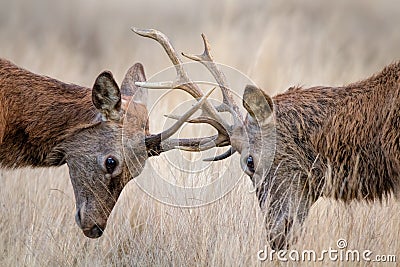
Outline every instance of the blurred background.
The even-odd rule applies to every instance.
[[[174,0],[170,1],[139,0],[95,1],[60,0],[28,1],[18,0],[10,1],[0,0],[0,56],[34,72],[91,88],[96,76],[105,69],[112,71],[119,84],[126,71],[134,62],[142,62],[149,77],[171,65],[163,50],[154,41],[137,36],[131,31],[131,27],[159,29],[168,35],[178,51],[197,53],[202,51],[201,32],[206,34],[212,46],[212,52],[216,61],[232,67],[245,74],[268,93],[274,95],[293,85],[341,85],[365,78],[400,58],[400,3],[394,0],[272,1],[207,0],[199,1]],[[162,205],[141,191],[131,182],[121,196],[104,236],[98,240],[89,240],[83,236],[74,221],[74,199],[66,167],[55,169],[0,171],[0,264],[4,266],[27,265],[167,265],[257,265],[256,252],[266,244],[262,219],[255,196],[249,192],[250,180],[244,176],[232,192],[214,204],[198,209],[181,209]],[[367,205],[354,203],[349,207],[327,200],[320,200],[313,209],[305,228],[306,233],[296,246],[300,248],[326,249],[334,245],[338,238],[346,238],[352,248],[365,248],[382,253],[400,254],[400,245],[397,239],[400,228],[398,203],[390,199],[382,204]],[[157,118],[153,117],[151,127],[157,132]]]
[[[400,19],[398,2],[393,0],[375,1],[347,1],[341,0],[330,3],[323,1],[248,1],[244,4],[236,0],[190,2],[183,0],[164,2],[150,0],[142,1],[58,1],[2,1],[0,13],[1,55],[29,69],[72,82],[91,86],[94,76],[104,69],[111,69],[120,80],[128,67],[137,61],[144,63],[149,76],[171,65],[164,53],[155,42],[138,37],[130,31],[131,27],[160,29],[170,37],[178,51],[195,52],[203,50],[199,34],[206,33],[211,43],[215,60],[238,69],[249,76],[265,89],[276,93],[294,84],[341,84],[362,78],[397,59],[400,48],[400,35],[398,29]]]

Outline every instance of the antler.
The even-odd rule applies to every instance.
[[[233,128],[242,123],[242,117],[238,107],[234,101],[225,77],[213,60],[210,51],[210,46],[204,34],[202,35],[204,46],[204,52],[200,55],[190,55],[182,53],[183,56],[201,63],[208,69],[215,79],[221,89],[223,97],[223,102],[220,106],[215,107],[208,101],[202,98],[204,102],[201,106],[202,110],[202,116],[189,120],[189,117],[183,118],[185,116],[167,116],[172,118],[177,119],[177,123],[181,121],[186,121],[190,123],[206,123],[211,125],[218,131],[217,135],[201,138],[179,139],[161,140],[157,134],[146,138],[146,145],[152,143],[152,150],[159,152],[165,151],[174,148],[191,151],[200,151],[209,149],[216,146],[223,146],[230,145],[230,135],[232,134]],[[164,49],[175,67],[177,74],[176,80],[173,82],[154,83],[142,82],[135,83],[141,87],[163,89],[180,89],[187,92],[197,99],[203,96],[203,93],[197,85],[191,81],[183,67],[183,63],[173,47],[167,36],[156,30],[140,30],[134,27],[132,30],[139,35],[156,40]],[[229,123],[222,119],[218,112],[229,112],[233,115],[234,125],[229,125]],[[224,157],[229,153],[224,153],[223,155],[215,157],[214,160]],[[230,149],[230,155],[236,151]],[[158,140],[154,140],[157,135]]]
[[[211,49],[208,41],[205,35],[201,34],[202,40],[203,38],[204,49],[203,53],[199,55],[194,55],[182,53],[182,55],[192,60],[199,62],[205,66],[210,72],[213,76],[221,89],[223,97],[223,103],[216,109],[221,112],[227,111],[231,113],[234,119],[234,125],[239,124],[242,119],[241,114],[238,107],[235,102],[229,89],[229,87],[224,74],[218,67],[213,60],[213,58],[210,52]]]
[[[196,111],[200,109],[203,104],[206,103],[207,99],[215,89],[215,87],[205,95],[183,115],[179,117],[175,123],[169,128],[161,133],[148,136],[146,136],[145,142],[148,153],[148,156],[158,155],[162,152],[170,150],[177,147],[183,147],[192,148],[192,151],[197,151],[206,150],[202,148],[202,144],[208,144],[220,138],[218,135],[210,137],[204,138],[178,139],[169,139],[185,122],[190,121],[189,119]]]

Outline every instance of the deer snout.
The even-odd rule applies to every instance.
[[[77,224],[82,230],[85,236],[89,237],[90,238],[96,238],[101,237],[103,233],[106,226],[106,223],[102,223],[96,222],[95,221],[91,219],[87,220],[87,216],[85,213],[85,207],[84,203],[81,207],[77,208],[76,214],[75,216],[75,220]]]
[[[271,248],[277,251],[280,250],[284,250],[289,248],[290,244],[290,240],[292,230],[293,220],[289,218],[286,217],[276,221],[270,229],[268,237]]]
[[[85,236],[89,237],[90,238],[98,238],[103,235],[104,229],[104,228],[98,225],[94,225],[90,228],[82,229]]]
[[[287,241],[287,237],[284,233],[280,233],[274,234],[271,233],[269,236],[269,243],[271,248],[276,251],[283,250],[285,250],[289,248],[289,245]]]

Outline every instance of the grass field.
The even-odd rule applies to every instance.
[[[119,83],[128,67],[140,60],[145,66],[149,77],[171,65],[163,51],[155,42],[135,36],[129,27],[156,28],[169,35],[178,51],[201,52],[200,33],[206,33],[211,43],[215,59],[244,73],[267,92],[273,95],[293,85],[341,85],[367,77],[400,57],[400,3],[394,0],[318,1],[214,1],[210,0],[193,2],[179,0],[160,2],[155,0],[137,1],[49,1],[0,1],[0,55],[34,72],[90,87],[98,74],[105,69],[111,70]],[[266,235],[257,201],[248,178],[240,174],[239,166],[232,166],[232,179],[240,180],[229,194],[213,203],[199,208],[188,209],[166,206],[144,193],[133,180],[125,188],[109,220],[106,231],[100,239],[93,240],[84,237],[74,220],[75,206],[72,187],[69,180],[68,169],[64,168],[40,169],[0,170],[0,266],[130,266],[170,266],[251,266],[263,264],[257,259],[257,252],[266,247]],[[370,250],[376,255],[395,255],[400,262],[400,204],[391,198],[381,203],[353,203],[347,206],[327,199],[320,199],[312,209],[299,240],[293,249],[311,249],[318,251],[335,247],[338,239],[346,239],[349,249]],[[337,265],[374,266],[377,262],[333,262],[327,259],[323,262],[289,263],[275,261],[262,263],[268,265]],[[152,113],[150,127],[153,132],[161,130],[159,121],[162,115]],[[181,98],[179,93],[167,106],[165,112],[174,108]],[[153,166],[163,166],[160,159],[151,158]],[[149,102],[154,102],[160,94],[151,92]],[[145,170],[139,178],[146,179],[151,173]],[[239,162],[236,155],[229,164],[234,165]]]

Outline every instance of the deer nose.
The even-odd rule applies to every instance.
[[[104,230],[101,226],[97,225],[94,225],[92,228],[88,229],[84,229],[83,231],[85,235],[86,236],[90,238],[97,238],[101,236],[102,236]]]
[[[90,238],[97,238],[101,236],[102,236],[103,233],[105,228],[105,225],[94,224],[94,225],[90,227],[85,227],[87,226],[82,224],[82,219],[84,216],[84,214],[82,214],[82,209],[80,208],[78,208],[76,212],[75,219],[75,220],[77,224],[82,230],[85,236],[89,237]]]

